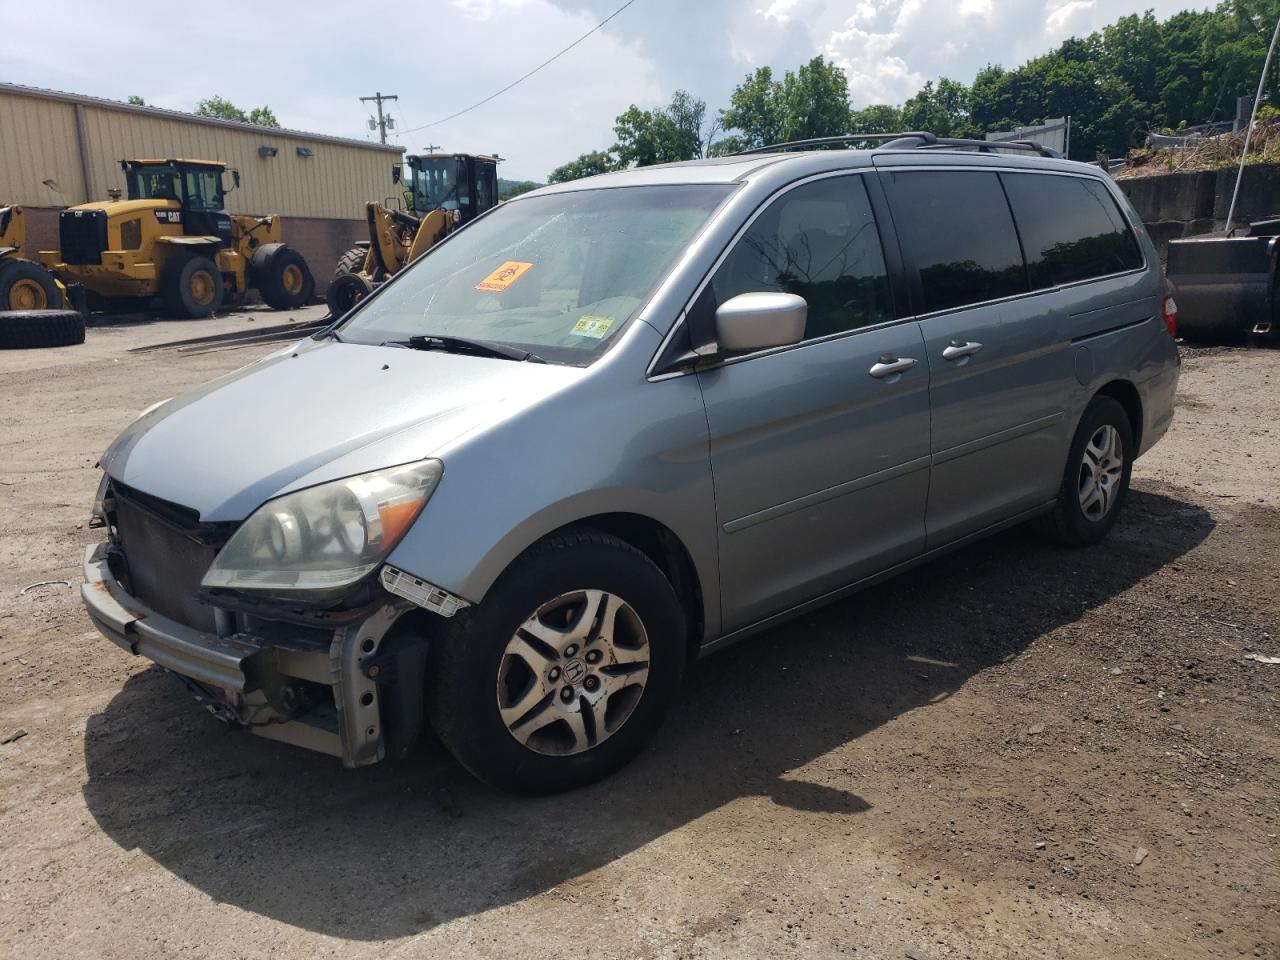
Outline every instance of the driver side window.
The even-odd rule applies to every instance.
[[[711,297],[710,312],[733,297],[746,292],[785,292],[803,296],[809,307],[804,339],[808,340],[892,320],[890,287],[880,239],[862,176],[842,176],[822,179],[795,188],[772,202],[753,222],[715,274],[701,300]]]

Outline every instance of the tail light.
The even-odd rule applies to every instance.
[[[1177,338],[1177,324],[1178,308],[1175,300],[1172,295],[1166,295],[1163,300],[1162,305],[1162,320],[1170,336],[1175,339]]]

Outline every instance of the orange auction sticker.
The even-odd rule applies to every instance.
[[[535,265],[529,262],[507,261],[474,286],[476,290],[487,292],[502,292],[522,277],[522,276]]]

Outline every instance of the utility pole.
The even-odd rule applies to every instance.
[[[381,143],[387,143],[387,129],[394,129],[394,119],[388,114],[384,116],[383,101],[399,100],[397,95],[384,95],[377,91],[376,95],[359,98],[363,102],[376,101],[378,116],[376,122],[370,117],[370,130],[375,128],[379,131]]]

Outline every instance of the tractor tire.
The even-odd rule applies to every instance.
[[[348,273],[336,276],[330,284],[326,296],[326,300],[332,319],[338,320],[374,291],[374,285],[364,273]]]
[[[22,349],[67,346],[85,343],[85,325],[83,316],[77,310],[53,310],[31,310],[0,312],[0,349]]]
[[[363,247],[356,247],[349,250],[339,258],[334,274],[334,279],[344,275],[362,272],[369,251]]]
[[[8,259],[0,262],[0,311],[31,311],[63,308],[63,299],[52,275],[37,263],[24,259]]]
[[[300,253],[284,244],[268,244],[258,249],[254,254],[251,266],[251,276],[263,299],[272,309],[283,310],[297,308],[310,301],[314,293],[314,278],[305,260]]]
[[[225,293],[225,288],[222,276],[213,260],[203,256],[196,256],[186,259],[169,262],[161,278],[161,297],[165,312],[170,316],[178,318],[202,318],[213,314],[222,304]]]

